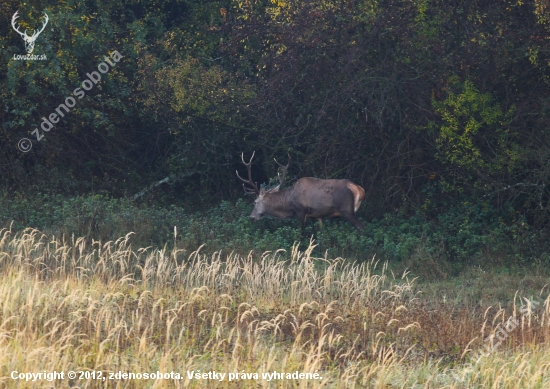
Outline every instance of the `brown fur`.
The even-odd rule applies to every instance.
[[[256,221],[265,215],[281,218],[296,217],[304,224],[307,218],[313,218],[320,219],[326,217],[342,216],[360,230],[364,228],[363,223],[356,217],[356,213],[365,197],[365,192],[363,188],[346,179],[333,179],[325,180],[306,177],[298,180],[291,188],[281,190],[277,187],[270,191],[261,191],[255,202],[255,207],[250,216]]]

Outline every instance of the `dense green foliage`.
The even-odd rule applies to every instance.
[[[547,261],[548,245],[540,231],[532,228],[510,208],[498,211],[488,203],[474,204],[467,202],[450,207],[434,223],[419,212],[410,215],[396,214],[368,221],[364,231],[359,231],[343,220],[326,220],[321,227],[318,223],[309,222],[303,232],[298,221],[267,218],[255,223],[249,217],[251,203],[239,199],[236,204],[226,201],[203,212],[199,212],[173,205],[166,207],[147,205],[138,206],[128,199],[118,199],[103,195],[80,196],[66,199],[59,195],[38,194],[34,199],[0,197],[0,216],[5,226],[16,220],[11,227],[17,230],[31,226],[58,236],[74,237],[86,236],[106,242],[131,231],[135,233],[131,241],[137,246],[177,246],[192,252],[205,244],[203,251],[210,252],[221,250],[228,252],[234,251],[244,255],[250,251],[261,252],[283,249],[290,253],[295,242],[300,242],[305,250],[311,238],[316,242],[315,256],[339,256],[369,260],[373,255],[401,262],[408,266],[422,268],[425,275],[426,269],[438,263],[432,271],[438,276],[438,268],[453,272],[452,267],[461,263],[514,263],[523,265],[529,262]]]
[[[45,228],[56,226],[78,234],[93,233],[100,237],[133,229],[143,231],[143,239],[161,243],[172,238],[174,224],[181,228],[180,238],[220,247],[269,249],[305,237],[291,222],[267,220],[253,226],[245,216],[251,207],[235,200],[243,194],[234,172],[241,168],[240,153],[258,152],[253,172],[259,183],[277,176],[273,157],[292,156],[290,180],[304,176],[349,178],[364,187],[368,195],[361,215],[369,224],[361,235],[344,223],[330,221],[316,236],[322,249],[343,248],[351,253],[373,253],[381,248],[392,258],[403,258],[422,247],[450,259],[467,258],[489,248],[525,258],[541,257],[549,220],[550,130],[550,7],[545,0],[491,2],[423,0],[267,0],[245,1],[182,0],[64,1],[39,0],[23,3],[7,0],[0,3],[0,43],[3,55],[0,64],[0,185],[4,192],[2,218]],[[52,112],[116,49],[123,57],[49,133],[39,129],[43,118]],[[47,61],[15,60],[14,55],[24,54],[23,40],[9,25],[14,12],[19,10],[21,28],[30,31],[39,26],[44,11],[49,14],[50,22],[38,39],[33,54],[46,54]],[[23,153],[16,148],[20,138],[34,139],[32,151]],[[38,142],[32,132],[36,127],[45,138]]]

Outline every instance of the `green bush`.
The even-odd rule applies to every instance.
[[[13,222],[16,230],[33,227],[58,235],[83,236],[104,241],[115,239],[133,231],[135,244],[143,246],[172,246],[175,238],[178,247],[193,250],[204,244],[206,250],[236,251],[246,253],[251,250],[261,252],[269,250],[290,249],[296,241],[306,245],[312,237],[317,241],[316,255],[342,256],[348,258],[366,259],[374,256],[394,261],[406,261],[415,256],[418,261],[440,259],[455,262],[466,261],[490,254],[510,257],[525,262],[538,258],[548,258],[543,231],[532,231],[522,216],[509,209],[496,210],[487,203],[468,201],[457,202],[435,217],[429,218],[419,211],[408,214],[387,214],[382,218],[366,222],[364,231],[359,231],[346,221],[338,219],[326,219],[321,227],[318,223],[308,222],[303,230],[296,219],[281,220],[268,217],[254,223],[249,216],[253,204],[241,199],[234,203],[225,201],[205,211],[191,210],[176,206],[138,205],[125,198],[115,199],[102,194],[66,198],[41,194],[32,199],[0,197],[0,216],[5,226]],[[177,238],[173,235],[177,226]]]

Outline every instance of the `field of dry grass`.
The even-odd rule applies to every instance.
[[[202,254],[181,249],[133,248],[130,235],[113,242],[88,242],[83,238],[63,240],[32,230],[14,234],[6,228],[0,232],[0,387],[5,388],[185,388],[246,388],[269,387],[292,388],[550,388],[550,300],[546,286],[538,295],[528,300],[515,293],[506,306],[470,304],[435,293],[425,293],[407,273],[394,275],[385,264],[374,261],[353,263],[344,259],[312,258],[312,244],[306,251],[251,253],[245,257],[231,253]],[[26,381],[23,374],[55,372],[64,372],[63,379]],[[163,373],[162,379],[143,379],[144,374]],[[135,379],[118,378],[124,373],[135,373]],[[76,372],[76,378],[67,378],[70,371]]]

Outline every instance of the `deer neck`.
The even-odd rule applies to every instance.
[[[286,189],[284,190],[271,193],[266,195],[269,203],[270,214],[275,217],[284,218],[294,216],[294,212],[291,208],[289,198],[291,193],[291,189]]]

